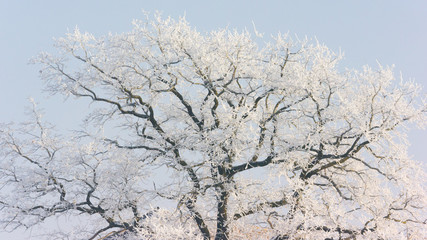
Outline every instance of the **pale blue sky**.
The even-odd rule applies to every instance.
[[[288,32],[292,35],[315,37],[335,51],[341,49],[345,54],[345,58],[340,67],[359,68],[367,63],[375,68],[377,59],[383,65],[395,64],[396,75],[401,71],[405,79],[413,79],[427,88],[427,1],[423,0],[400,1],[396,0],[380,1],[340,1],[316,0],[308,1],[264,0],[260,1],[226,0],[207,1],[165,0],[148,1],[126,0],[119,1],[105,0],[79,0],[65,1],[55,0],[0,0],[0,122],[23,120],[25,106],[29,106],[27,99],[31,96],[35,98],[45,110],[47,119],[66,129],[78,125],[81,110],[72,98],[65,103],[58,97],[46,98],[46,94],[41,94],[42,84],[38,77],[38,66],[28,65],[27,60],[41,51],[52,51],[53,37],[60,37],[77,25],[81,30],[100,35],[110,32],[123,32],[131,29],[131,19],[143,18],[142,9],[151,12],[158,10],[165,16],[177,17],[185,14],[188,21],[200,31],[208,31],[224,27],[243,29],[252,29],[252,20],[258,30],[267,36]],[[411,146],[410,154],[420,161],[427,162],[426,153],[427,131],[410,131]],[[0,239],[24,239],[23,234],[5,235],[0,235]]]

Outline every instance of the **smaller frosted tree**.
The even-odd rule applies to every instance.
[[[153,20],[135,21],[132,32],[98,37],[76,30],[56,42],[57,55],[43,53],[34,61],[42,66],[41,77],[46,83],[46,89],[52,93],[89,99],[98,107],[85,120],[86,127],[70,135],[60,135],[35,112],[33,120],[18,127],[4,125],[0,131],[1,156],[0,179],[2,188],[0,199],[1,224],[8,229],[35,226],[54,216],[87,216],[86,229],[60,235],[76,238],[94,239],[100,236],[123,236],[147,239],[342,239],[346,238],[379,239],[425,238],[426,213],[423,168],[407,156],[405,126],[424,125],[426,105],[419,96],[420,86],[402,81],[396,83],[391,68],[379,66],[376,70],[366,67],[359,71],[353,70],[339,71],[337,65],[341,57],[317,42],[293,40],[279,34],[272,43],[259,47],[247,32],[240,33],[224,29],[203,34],[190,27],[183,18],[178,21],[157,17]]]

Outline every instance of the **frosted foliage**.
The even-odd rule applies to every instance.
[[[408,126],[424,127],[427,107],[416,84],[395,79],[391,67],[378,66],[375,70],[367,66],[360,70],[339,70],[338,64],[342,57],[316,41],[294,40],[284,35],[277,35],[272,42],[259,46],[249,33],[224,29],[207,33],[199,33],[183,19],[175,20],[156,16],[135,22],[132,32],[96,37],[77,29],[56,41],[57,54],[43,53],[33,61],[42,66],[41,76],[49,93],[88,99],[94,103],[82,129],[67,135],[61,134],[43,120],[35,105],[30,122],[20,124],[1,125],[0,199],[1,225],[7,229],[38,226],[46,220],[60,216],[89,216],[83,232],[70,231],[75,235],[52,233],[51,238],[115,239],[393,239],[426,239],[426,201],[424,168],[407,156],[405,132]]]

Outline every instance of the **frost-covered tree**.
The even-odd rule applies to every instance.
[[[52,236],[91,239],[120,236],[130,239],[402,239],[420,239],[426,237],[426,198],[423,168],[407,156],[406,126],[422,126],[425,122],[426,105],[419,95],[419,85],[395,80],[391,68],[379,66],[375,70],[365,66],[361,71],[340,69],[336,66],[342,57],[315,41],[293,40],[283,35],[276,36],[273,42],[259,46],[247,32],[241,33],[225,29],[203,34],[190,27],[184,19],[176,21],[155,16],[154,20],[135,21],[132,32],[97,37],[77,30],[56,41],[57,53],[53,55],[43,53],[34,61],[42,65],[41,76],[49,92],[88,99],[96,106],[84,121],[85,126],[69,135],[63,135],[41,120],[41,116],[35,109],[32,120],[22,125],[4,124],[0,131],[1,156],[0,175],[1,186],[0,201],[1,224],[7,229],[36,226],[48,219],[58,216],[87,216],[86,229]]]

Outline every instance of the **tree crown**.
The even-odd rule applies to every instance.
[[[77,30],[56,41],[57,55],[43,53],[34,61],[42,65],[41,78],[46,81],[46,89],[54,93],[89,99],[100,106],[88,116],[85,123],[98,130],[113,126],[120,127],[120,132],[82,130],[70,137],[55,135],[52,127],[43,123],[36,111],[34,120],[19,130],[7,125],[1,129],[0,143],[2,147],[1,183],[8,191],[2,194],[0,203],[5,227],[34,226],[55,215],[68,214],[81,214],[94,217],[98,223],[82,234],[92,239],[110,232],[125,230],[130,234],[161,239],[191,238],[240,239],[263,237],[278,239],[310,239],[342,237],[394,238],[404,236],[424,236],[426,195],[423,189],[424,174],[419,165],[407,156],[405,135],[402,130],[409,122],[424,125],[426,105],[418,96],[420,87],[410,82],[396,82],[391,68],[380,66],[375,70],[367,66],[360,71],[352,70],[339,71],[337,65],[342,57],[318,42],[291,39],[281,34],[273,41],[260,48],[247,31],[241,33],[224,29],[203,34],[190,27],[184,19],[175,20],[156,16],[153,20],[135,21],[132,32],[97,37]],[[166,221],[175,221],[177,225],[170,225]]]

